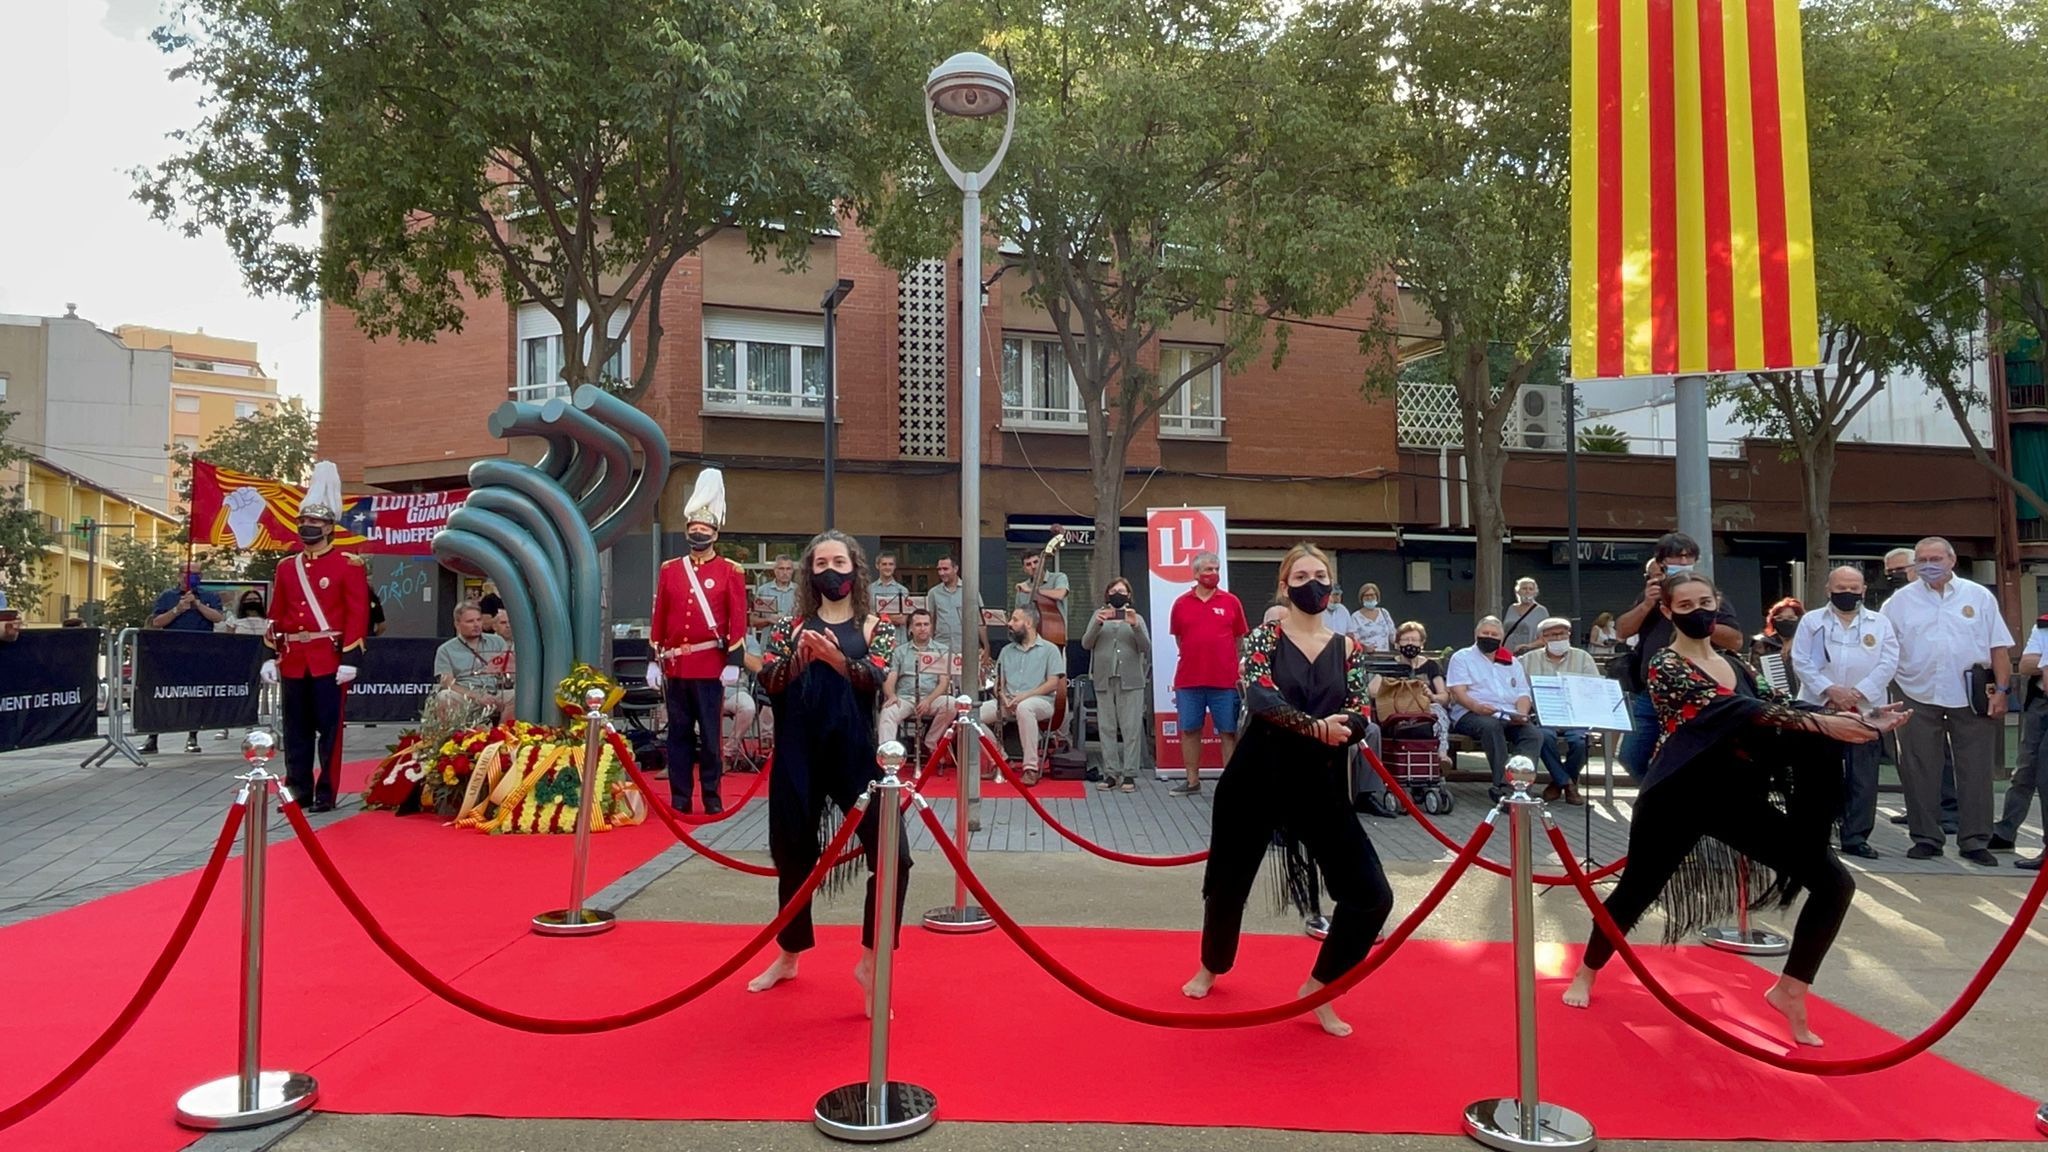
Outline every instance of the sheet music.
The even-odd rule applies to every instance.
[[[1539,720],[1545,726],[1555,728],[1584,728],[1605,731],[1627,732],[1633,730],[1633,721],[1620,686],[1617,682],[1603,677],[1559,676],[1530,678],[1532,697]]]

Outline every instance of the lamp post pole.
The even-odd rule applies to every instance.
[[[839,305],[855,287],[854,280],[840,279],[821,301],[824,318],[824,410],[823,457],[824,495],[823,526],[827,531],[835,527],[836,475],[836,312]]]

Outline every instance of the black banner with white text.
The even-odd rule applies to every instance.
[[[0,752],[16,750],[89,738],[96,732],[99,666],[105,634],[94,628],[45,629],[23,629],[16,641],[0,642]]]
[[[259,703],[258,670],[270,653],[259,637],[216,632],[145,630],[136,635],[132,652],[134,692],[128,728],[144,734],[246,728],[257,723]]]
[[[442,642],[439,638],[379,637],[367,641],[356,679],[348,687],[344,704],[345,719],[353,723],[417,723],[435,686],[433,671],[434,654]]]

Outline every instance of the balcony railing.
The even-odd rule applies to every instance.
[[[2017,521],[2017,539],[2023,543],[2033,543],[2048,542],[2048,518],[2038,518],[2031,519],[2021,519]]]
[[[2048,384],[2036,383],[2008,383],[2008,405],[2010,411],[2048,410]]]

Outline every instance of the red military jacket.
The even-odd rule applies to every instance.
[[[663,675],[686,679],[715,679],[729,660],[729,652],[742,649],[748,620],[748,599],[744,571],[732,560],[715,556],[697,568],[697,576],[713,616],[707,622],[691,585],[687,557],[668,560],[662,565],[653,603],[650,642],[662,659]]]
[[[274,577],[269,602],[270,629],[265,642],[276,651],[281,677],[298,678],[332,675],[344,660],[344,653],[351,654],[346,662],[353,663],[367,636],[369,620],[369,588],[365,568],[340,549],[330,548],[316,558],[298,552],[281,562]],[[306,596],[308,584],[326,620],[324,629]],[[332,636],[292,639],[300,634],[332,631]],[[299,578],[302,565],[306,580]]]

